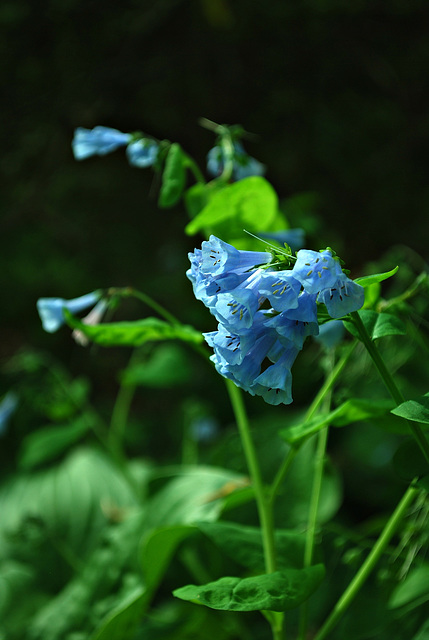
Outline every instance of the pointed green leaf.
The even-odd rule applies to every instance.
[[[399,268],[399,266],[397,266],[391,270],[387,272],[375,274],[354,279],[356,283],[362,285],[360,286],[366,287],[375,283],[378,283],[395,275]]]
[[[406,328],[403,322],[394,315],[386,313],[378,313],[375,311],[368,309],[363,309],[358,312],[364,325],[370,336],[374,340],[381,337],[392,335],[406,335]],[[360,338],[359,334],[353,322],[347,319],[344,323],[346,327],[355,337]]]
[[[132,640],[135,636],[136,630],[141,620],[144,606],[145,596],[145,588],[141,586],[137,586],[121,603],[116,606],[106,619],[94,633],[90,636],[90,640]]]
[[[327,425],[338,427],[346,426],[353,423],[378,417],[386,414],[390,412],[394,403],[390,400],[362,399],[356,398],[348,400],[329,413],[321,414],[310,420],[289,427],[280,431],[280,435],[290,444],[294,444],[307,437],[319,431]]]
[[[43,463],[50,461],[54,459],[82,438],[87,433],[91,426],[90,418],[84,415],[77,418],[68,424],[59,426],[51,426],[39,429],[24,438],[18,464],[24,469],[31,469]]]
[[[429,564],[423,564],[422,566],[412,569],[406,577],[394,590],[390,598],[388,606],[391,610],[408,604],[414,602],[416,607],[429,599]]]
[[[428,393],[415,400],[408,400],[398,406],[391,411],[393,414],[409,420],[425,424],[429,424],[429,393]]]
[[[206,522],[197,524],[198,528],[217,546],[226,554],[240,564],[255,571],[262,571],[264,567],[264,556],[261,532],[259,528],[227,522]],[[300,531],[276,530],[275,535],[275,541],[278,558],[278,568],[282,570],[288,568],[301,568],[304,556],[305,538]]]
[[[167,340],[176,339],[195,344],[200,344],[204,340],[202,334],[191,326],[179,324],[173,324],[151,317],[132,322],[103,323],[96,325],[87,325],[80,321],[66,310],[64,310],[64,314],[69,325],[74,329],[78,329],[94,342],[103,346],[140,346],[149,341]]]
[[[298,607],[312,594],[322,581],[324,577],[324,568],[320,564],[304,569],[293,569],[241,579],[236,577],[225,577],[202,586],[188,585],[174,591],[173,595],[181,599],[204,605],[217,610],[238,611],[254,611],[261,610],[284,611]]]
[[[158,201],[158,205],[162,208],[168,208],[177,203],[180,198],[185,187],[186,179],[186,155],[178,143],[173,143],[170,147],[166,160],[165,166],[162,177],[162,183]]]

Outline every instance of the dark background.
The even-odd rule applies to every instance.
[[[24,343],[70,353],[69,334],[43,335],[34,305],[39,296],[74,297],[102,286],[131,285],[144,289],[189,323],[205,315],[201,304],[197,312],[185,273],[188,251],[201,241],[182,234],[187,215],[181,206],[162,212],[156,207],[157,187],[152,171],[130,168],[122,151],[78,163],[73,159],[70,144],[75,127],[112,126],[124,131],[141,130],[153,136],[179,142],[203,166],[214,135],[198,126],[201,115],[220,123],[239,123],[259,137],[246,142],[247,151],[267,165],[267,176],[282,199],[305,192],[321,219],[318,235],[307,244],[323,242],[337,248],[355,274],[368,261],[376,261],[391,245],[404,244],[425,257],[427,250],[429,193],[427,148],[429,132],[428,97],[429,47],[428,28],[429,8],[426,0],[392,0],[388,2],[355,0],[258,1],[252,0],[170,0],[113,2],[72,0],[3,2],[0,10],[3,99],[1,169],[4,180],[0,233],[2,269],[2,325],[1,356],[8,357]],[[142,313],[130,301],[123,316]]]

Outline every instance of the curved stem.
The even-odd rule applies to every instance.
[[[358,312],[352,312],[351,316],[358,331],[362,341],[375,365],[385,385],[391,396],[397,405],[402,404],[405,400],[380,354],[374,342],[370,336]],[[420,448],[428,463],[429,463],[429,443],[419,425],[408,420],[406,420],[412,434]]]
[[[418,492],[414,485],[414,480],[406,492],[385,526],[383,530],[367,558],[335,606],[332,612],[322,627],[313,639],[315,640],[324,640],[343,615],[367,579],[389,543],[408,508]]]
[[[130,287],[125,287],[123,288],[112,288],[108,290],[108,294],[112,296],[131,297],[135,297],[144,303],[156,312],[168,322],[172,324],[181,324],[177,318],[145,293]]]

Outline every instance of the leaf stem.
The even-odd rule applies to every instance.
[[[405,399],[396,384],[382,357],[373,340],[370,336],[358,312],[352,312],[351,316],[363,343],[366,348],[384,383],[391,396],[397,405],[402,404]],[[429,463],[429,443],[419,425],[407,420],[408,425],[412,434],[420,448],[428,463]]]
[[[314,638],[314,640],[324,640],[343,615],[365,582],[388,545],[402,519],[411,503],[419,491],[414,485],[414,480],[410,485],[403,497],[388,521],[379,537],[365,561],[335,606],[332,612],[324,624]]]

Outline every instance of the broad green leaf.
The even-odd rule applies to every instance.
[[[158,201],[158,205],[162,208],[166,208],[171,207],[178,202],[185,187],[186,179],[186,155],[178,143],[173,143],[170,147],[166,160],[165,166],[162,177],[162,183]]]
[[[393,463],[395,470],[401,478],[407,481],[411,481],[418,476],[427,476],[429,473],[429,464],[423,454],[419,446],[414,439],[410,439],[401,443],[394,455],[393,459]]]
[[[356,283],[364,287],[367,287],[375,283],[378,283],[395,275],[399,268],[399,266],[397,266],[391,270],[387,272],[381,273],[365,276],[355,279]]]
[[[253,176],[236,182],[213,194],[207,204],[185,228],[187,235],[193,235],[201,231],[207,236],[213,234],[228,242],[232,243],[238,248],[242,248],[241,242],[247,247],[255,241],[244,233],[244,229],[256,234],[261,231],[272,230],[280,218],[284,226],[284,219],[278,208],[278,198],[272,186],[263,177]],[[260,251],[261,244],[257,243]]]
[[[264,571],[264,556],[261,529],[228,522],[206,522],[197,524],[198,528],[217,546],[226,554],[240,564],[255,571]],[[278,561],[278,568],[281,570],[289,568],[301,568],[304,556],[305,538],[301,532],[281,530],[276,530],[275,535],[275,542]]]
[[[412,640],[429,640],[429,620],[426,620],[420,628],[416,635],[413,636]]]
[[[140,346],[146,342],[153,341],[177,339],[195,344],[203,343],[203,337],[201,333],[189,325],[173,324],[151,317],[132,322],[103,323],[93,326],[82,323],[65,309],[64,314],[68,323],[72,328],[80,330],[92,341],[103,346]]]
[[[68,424],[60,426],[55,426],[38,429],[24,438],[19,458],[19,466],[24,469],[31,469],[43,463],[53,460],[59,455],[68,450],[69,447],[78,441],[87,433],[91,426],[90,417],[84,415],[77,418]]]
[[[186,208],[191,219],[196,217],[209,202],[213,195],[223,189],[227,186],[223,181],[214,180],[205,184],[201,183],[197,183],[185,191],[184,200]]]
[[[385,336],[396,335],[406,335],[406,327],[402,321],[394,315],[386,313],[378,313],[375,311],[368,309],[362,309],[358,313],[370,336],[374,340]],[[359,334],[353,322],[346,319],[345,324],[346,327],[355,337],[360,338]]]
[[[391,610],[414,602],[418,606],[429,599],[429,564],[424,564],[411,570],[404,580],[395,588],[390,598],[388,606]]]
[[[132,640],[135,636],[136,630],[140,622],[142,616],[145,600],[145,588],[141,586],[137,586],[126,598],[126,599],[116,606],[99,628],[91,635],[90,640]]]
[[[170,388],[190,380],[192,376],[192,369],[189,363],[189,359],[184,349],[179,344],[173,343],[160,343],[144,361],[136,362],[133,361],[121,375],[121,382],[126,385],[139,385],[154,388]]]
[[[398,406],[391,411],[393,414],[409,420],[425,424],[429,424],[429,393],[428,393],[415,400],[408,400]]]
[[[305,601],[312,594],[322,581],[324,577],[324,570],[323,565],[316,565],[305,569],[290,569],[243,579],[235,577],[225,577],[202,586],[187,585],[174,591],[173,595],[181,599],[204,605],[217,610],[238,611],[257,611],[261,610],[284,611],[297,607]]]
[[[158,586],[166,570],[175,551],[182,541],[191,535],[195,533],[196,529],[193,525],[172,525],[174,526],[163,527],[150,531],[148,535],[143,538],[140,545],[140,560],[146,587],[147,594],[147,598],[153,593]]]
[[[387,399],[385,400],[363,399],[356,398],[348,400],[329,413],[321,414],[317,416],[309,421],[305,421],[289,427],[280,431],[280,436],[293,446],[301,440],[319,431],[327,425],[338,427],[342,427],[356,422],[363,421],[387,414],[392,409],[393,401]]]

